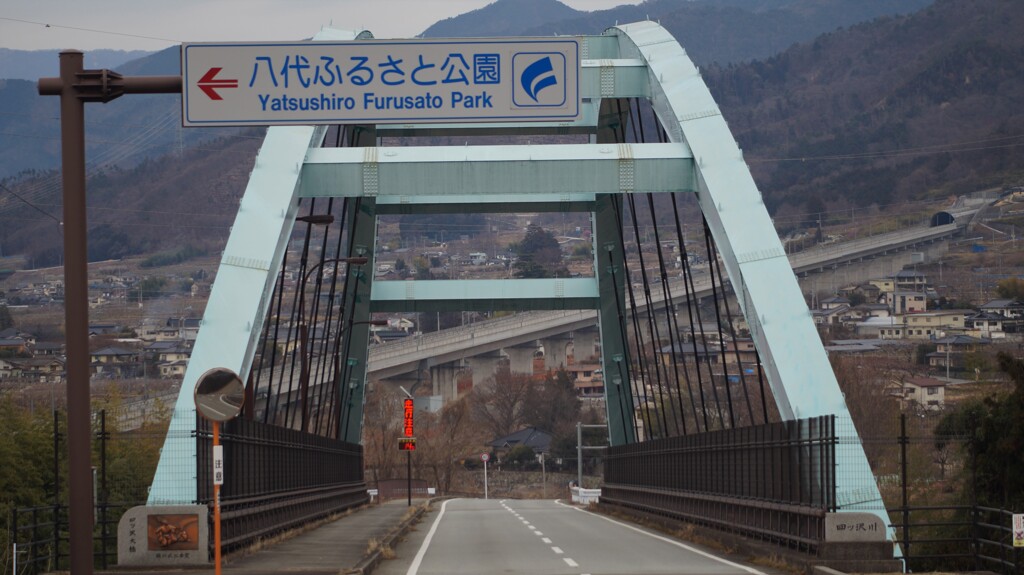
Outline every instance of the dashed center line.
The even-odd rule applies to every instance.
[[[531,525],[529,521],[523,518],[520,514],[510,507],[506,505],[503,500],[502,506],[518,519],[536,535],[542,537],[542,542],[549,545],[553,544],[552,541],[549,537],[544,537],[542,532],[538,530],[535,526]],[[563,561],[571,568],[576,568],[580,565],[572,559],[567,557],[563,557]],[[564,555],[564,551],[559,547],[551,545],[551,548],[554,553],[558,555]],[[586,575],[590,574],[582,574]]]

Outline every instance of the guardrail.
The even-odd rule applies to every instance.
[[[221,492],[222,542],[225,550],[238,549],[267,535],[370,502],[363,475],[362,446],[342,441],[244,419],[237,419],[224,424],[221,440],[224,447],[225,475]],[[208,422],[197,417],[198,461],[212,461],[212,439]],[[212,504],[212,471],[209,465],[198,465],[199,503]]]
[[[652,440],[609,448],[605,461],[605,483],[602,487],[601,502],[737,533],[808,551],[814,551],[823,539],[825,514],[835,510],[835,417],[821,417]]]

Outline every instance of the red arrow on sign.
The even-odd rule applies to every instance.
[[[218,67],[214,67],[209,69],[197,83],[197,86],[212,100],[223,100],[222,96],[215,89],[234,88],[238,87],[238,79],[214,79],[223,68]]]

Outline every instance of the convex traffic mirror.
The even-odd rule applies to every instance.
[[[244,386],[238,375],[230,369],[222,368],[213,368],[202,375],[197,382],[194,393],[194,399],[197,410],[207,420],[218,422],[226,422],[236,417],[240,414],[244,399]]]

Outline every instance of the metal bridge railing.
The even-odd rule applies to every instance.
[[[226,471],[221,493],[222,523],[222,543],[226,550],[236,549],[271,534],[369,502],[363,474],[362,446],[325,437],[239,418],[225,424],[221,433]],[[212,461],[212,439],[208,422],[200,419],[197,423],[198,461]],[[212,471],[209,465],[198,465],[199,503],[212,502]]]
[[[675,519],[712,527],[811,551],[823,540],[825,513],[835,510],[835,417],[821,417],[654,440],[609,448],[601,501]]]

